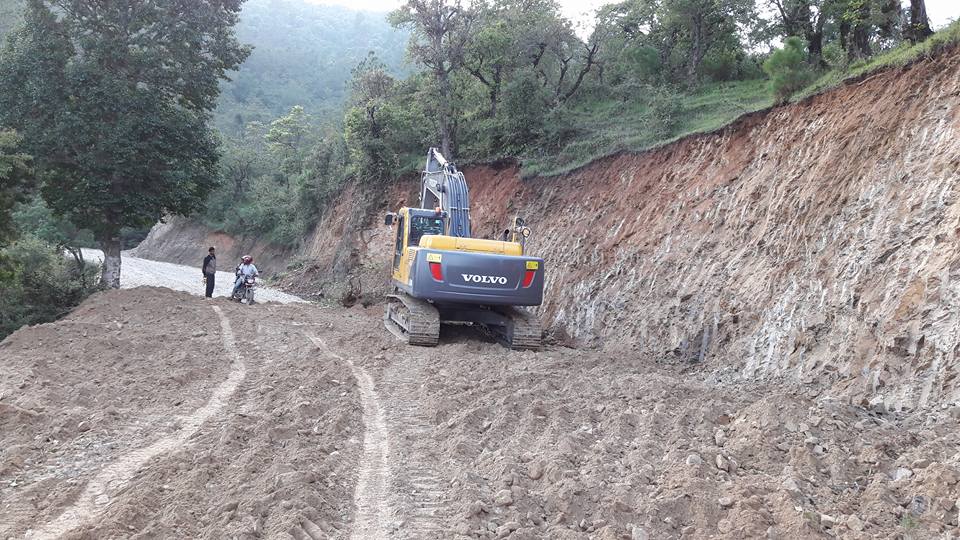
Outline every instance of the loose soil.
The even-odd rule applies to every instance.
[[[946,538],[957,527],[960,468],[958,410],[950,408],[903,414],[849,403],[798,385],[748,383],[709,366],[649,361],[629,351],[580,351],[552,344],[539,353],[509,351],[468,327],[444,327],[440,347],[408,348],[382,328],[379,308],[325,308],[309,304],[241,306],[154,287],[98,293],[61,322],[19,330],[0,345],[3,376],[0,380],[0,537],[131,538],[174,537],[413,538]]]

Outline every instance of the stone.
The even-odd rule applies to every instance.
[[[725,445],[727,438],[726,434],[723,429],[718,429],[714,436],[714,440],[717,446],[723,447]]]
[[[855,516],[850,516],[846,522],[847,527],[852,530],[858,532],[863,531],[864,527],[864,523],[859,517]]]
[[[78,424],[77,428],[79,432],[85,432],[90,431],[91,427],[89,423],[85,421],[82,421]]]
[[[793,478],[786,478],[782,484],[782,488],[789,492],[794,493],[800,493],[801,491],[800,487],[797,481]]]
[[[528,477],[533,480],[538,480],[543,476],[544,470],[544,466],[541,462],[537,461],[530,464],[528,468]]]
[[[829,515],[825,514],[820,514],[820,525],[826,528],[830,528],[834,527],[837,523],[837,519]]]
[[[718,501],[719,505],[723,508],[727,508],[732,507],[734,503],[734,498],[727,496],[721,496]]]
[[[950,416],[954,419],[960,420],[960,406],[953,406],[949,411]]]
[[[689,454],[685,461],[687,465],[694,466],[700,466],[703,462],[702,458],[696,454]]]
[[[617,533],[616,529],[611,525],[607,525],[600,529],[599,530],[597,536],[597,540],[619,540],[620,536]]]
[[[483,510],[483,505],[481,501],[476,500],[472,503],[471,503],[468,509],[468,516],[475,516],[480,514]]]
[[[507,506],[512,504],[513,502],[512,492],[508,489],[505,489],[498,491],[494,498],[494,503],[499,506]]]
[[[715,464],[718,469],[724,471],[729,471],[729,463],[725,457],[719,454],[715,457]]]
[[[913,472],[911,469],[903,467],[898,467],[891,476],[894,482],[909,478],[913,476]]]
[[[649,540],[650,538],[649,534],[642,528],[633,524],[630,528],[631,531],[630,536],[631,540]]]

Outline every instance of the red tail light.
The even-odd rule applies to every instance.
[[[439,281],[443,281],[443,276],[442,272],[441,263],[437,262],[430,262],[429,265],[432,276],[435,280]]]
[[[526,270],[523,278],[522,287],[527,288],[531,286],[536,274],[536,270]]]

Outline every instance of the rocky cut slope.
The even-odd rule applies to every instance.
[[[903,68],[879,73],[792,105],[749,115],[716,132],[689,137],[645,153],[612,155],[563,176],[522,180],[516,163],[467,168],[476,233],[492,238],[516,214],[524,215],[536,230],[529,249],[547,260],[547,298],[540,312],[550,332],[561,340],[592,347],[631,347],[639,357],[670,362],[695,362],[747,379],[772,377],[827,389],[834,395],[899,410],[960,400],[957,375],[960,340],[960,205],[960,52],[953,50]],[[376,215],[358,221],[356,208],[370,208],[371,197],[392,209],[415,200],[416,180],[407,179],[384,193],[350,192],[330,211],[300,255],[310,261],[304,268],[330,280],[351,276],[367,290],[378,289],[387,275],[391,236]]]
[[[804,383],[825,383],[837,394],[901,410],[960,399],[957,375],[960,338],[960,204],[960,55],[955,51],[898,70],[884,72],[797,104],[750,115],[717,132],[691,137],[646,153],[614,155],[562,177],[520,181],[516,169],[471,171],[472,205],[484,231],[517,211],[537,224],[532,250],[547,259],[549,297],[541,311],[548,324],[585,343],[629,342],[642,357],[710,363],[730,368],[745,378],[775,376]]]

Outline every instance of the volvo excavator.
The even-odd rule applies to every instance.
[[[399,338],[412,345],[433,346],[438,343],[441,323],[470,323],[482,325],[500,341],[512,349],[537,350],[541,344],[541,325],[537,316],[521,307],[541,305],[543,296],[545,266],[543,259],[525,255],[525,244],[531,232],[520,217],[516,217],[499,240],[471,238],[469,190],[464,175],[435,148],[430,148],[422,174],[419,207],[405,207],[386,215],[385,224],[395,227],[391,287],[384,316],[385,326]]]

